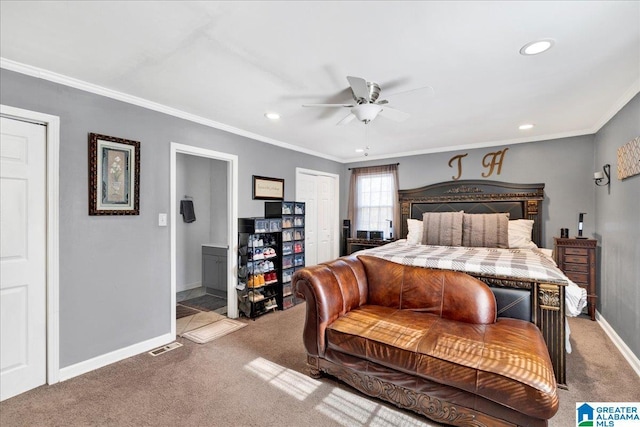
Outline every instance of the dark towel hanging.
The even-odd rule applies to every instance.
[[[194,211],[193,201],[189,200],[182,200],[180,203],[180,214],[182,214],[184,222],[191,223],[196,221],[195,210]]]

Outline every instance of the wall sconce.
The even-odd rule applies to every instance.
[[[603,167],[604,175],[603,172],[595,172],[594,175],[594,180],[596,185],[599,186],[607,186],[609,191],[610,189],[610,164],[605,164]],[[605,177],[606,176],[607,181],[603,183],[604,182],[602,182]]]

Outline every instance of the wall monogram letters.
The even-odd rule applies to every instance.
[[[496,175],[500,175],[504,156],[508,148],[504,149],[499,151],[488,153],[483,157],[482,163],[483,167],[487,168],[488,172],[483,172],[481,177],[490,177],[496,169]],[[452,176],[452,180],[458,180],[462,175],[462,159],[468,155],[468,153],[453,156],[448,163],[449,167],[453,167],[452,163],[457,160],[458,174],[457,176]]]
[[[449,167],[452,167],[452,162],[457,159],[458,163],[458,175],[456,176],[452,176],[453,181],[454,180],[458,180],[461,176],[462,172],[462,158],[466,157],[468,153],[463,154],[457,155],[451,158],[448,163]]]
[[[504,155],[509,148],[504,148],[506,149],[495,152],[489,153],[484,156],[482,163],[485,168],[490,168],[486,175],[483,171],[482,176],[484,177],[488,177],[492,175],[496,164],[498,167],[497,171],[497,175],[500,175],[502,166],[502,162],[504,158]],[[488,161],[489,157],[492,160]]]

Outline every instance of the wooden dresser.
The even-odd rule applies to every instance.
[[[587,293],[587,305],[589,316],[595,321],[596,299],[597,301],[596,288],[596,254],[597,240],[593,239],[561,238],[555,238],[555,245],[554,249],[556,261],[560,269],[573,281],[578,285],[586,289]]]

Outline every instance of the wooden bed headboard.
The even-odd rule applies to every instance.
[[[399,199],[401,211],[401,217],[400,238],[406,238],[408,231],[407,218],[422,220],[423,212],[454,212],[463,210],[467,213],[497,213],[508,212],[511,219],[530,219],[534,220],[532,239],[539,247],[543,247],[541,224],[542,218],[542,205],[544,198],[544,183],[526,184],[509,183],[486,180],[460,180],[439,183],[415,189],[399,190]]]

